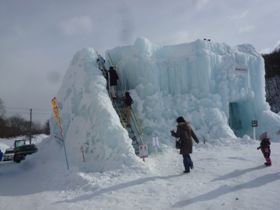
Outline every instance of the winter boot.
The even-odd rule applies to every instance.
[[[265,165],[267,166],[271,166],[271,159],[270,158],[266,158],[266,162]]]

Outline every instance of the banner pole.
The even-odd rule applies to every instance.
[[[64,138],[63,140],[64,149],[66,160],[67,168],[69,171],[69,167],[68,160],[66,150]]]
[[[57,104],[56,97],[54,97],[51,102],[52,102],[53,111],[55,119],[57,123],[60,128],[60,132],[61,130],[60,134],[61,138],[58,137],[58,140],[59,138],[62,142],[63,141],[64,150],[66,159],[67,167],[69,171],[69,167],[68,160],[66,150],[64,137],[63,136],[63,132],[59,116],[59,113]]]

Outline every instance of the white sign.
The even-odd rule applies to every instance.
[[[247,66],[238,64],[236,64],[235,67],[235,71],[238,72],[243,72],[248,73],[248,69]]]
[[[248,72],[248,70],[249,69],[245,68],[236,67],[235,70],[237,71],[244,72]]]
[[[159,141],[158,137],[153,137],[153,145],[154,147],[158,147],[159,145]]]
[[[148,149],[147,145],[140,145],[139,148],[139,154],[140,158],[143,158],[148,157]]]

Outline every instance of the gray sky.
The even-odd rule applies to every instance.
[[[65,73],[74,54],[86,47],[92,47],[103,55],[107,49],[111,49],[115,47],[133,44],[137,37],[145,37],[155,44],[160,45],[170,45],[191,42],[199,39],[208,38],[215,42],[224,42],[232,46],[245,43],[252,44],[259,53],[270,52],[280,42],[280,5],[279,0],[176,0],[172,1],[168,0],[0,0],[0,98],[4,101],[8,116],[18,113],[29,120],[29,110],[33,109],[33,121],[38,120],[43,123],[47,120],[52,113],[51,100],[57,93],[60,87]]]

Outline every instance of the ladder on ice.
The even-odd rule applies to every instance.
[[[122,102],[118,100],[113,100],[110,92],[109,90],[109,95],[113,104],[113,106],[117,113],[120,119],[122,125],[128,132],[130,139],[131,137],[133,147],[134,147],[136,155],[137,154],[139,154],[139,146],[141,142],[143,144],[141,137],[142,133],[142,129],[133,109],[131,111],[131,126],[129,127],[125,126],[127,125],[126,119],[124,120],[123,121],[122,114]],[[119,81],[116,89],[117,95],[123,97],[126,91],[119,77]],[[107,77],[107,71],[103,63],[102,62],[98,62],[99,68],[102,72],[104,77]],[[111,66],[117,71],[116,66],[115,66],[109,53],[108,54],[110,61]],[[101,60],[101,56],[99,55],[97,51],[96,51],[99,61]]]

